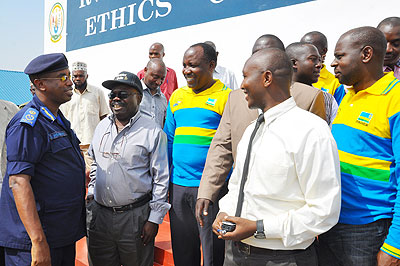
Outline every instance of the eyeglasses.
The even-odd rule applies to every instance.
[[[121,99],[125,99],[129,97],[131,95],[138,95],[138,93],[129,93],[125,91],[119,91],[118,93],[112,92],[110,92],[108,96],[109,96],[110,99],[115,99],[113,98],[117,97]]]
[[[112,153],[104,150],[107,149],[112,149],[112,143],[110,148],[106,145],[109,140],[110,136],[110,132],[106,132],[102,137],[99,147],[99,153],[101,153],[104,158],[112,158],[118,160],[116,159],[121,159],[121,156],[120,151],[122,154],[125,148],[125,145],[127,141],[125,134],[125,132],[122,136],[121,139],[117,141]]]
[[[53,80],[51,79],[61,80],[61,82],[67,82],[65,81],[70,80],[71,76],[69,75],[63,75],[63,76],[55,78],[39,78],[42,79],[48,79]]]

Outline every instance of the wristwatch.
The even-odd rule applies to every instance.
[[[264,229],[263,220],[257,220],[256,223],[256,232],[254,233],[254,237],[257,239],[265,239],[266,237],[264,231]]]

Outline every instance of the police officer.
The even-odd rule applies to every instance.
[[[60,105],[70,100],[72,95],[72,83],[68,66],[68,62],[64,54],[56,53],[42,55],[32,60],[24,70],[36,88],[36,94],[26,107],[15,115],[8,125],[6,133],[7,155],[7,171],[2,189],[0,204],[0,246],[5,246],[5,255],[6,265],[14,265],[23,266],[27,265],[68,266],[75,264],[75,242],[85,235],[85,207],[84,203],[85,189],[85,164],[79,148],[79,141],[71,129],[70,124],[59,110]]]

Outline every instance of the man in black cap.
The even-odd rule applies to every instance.
[[[5,246],[5,255],[6,265],[22,265],[71,266],[75,264],[75,242],[85,235],[85,167],[83,158],[79,148],[79,140],[71,129],[70,124],[59,110],[61,104],[70,100],[72,95],[72,83],[66,57],[60,53],[42,55],[32,60],[28,65],[25,70],[36,89],[32,101],[28,103],[26,107],[15,115],[8,125],[6,133],[7,155],[7,172],[4,180],[5,184],[2,188],[0,204],[0,246]]]
[[[137,76],[129,72],[122,72],[112,80],[106,80],[102,85],[111,90],[109,103],[113,114],[100,122],[95,131],[89,151],[94,160],[91,169],[87,200],[88,219],[88,246],[89,256],[93,266],[99,265],[152,266],[154,258],[154,239],[158,231],[158,225],[162,223],[164,217],[170,206],[167,202],[167,195],[169,178],[166,135],[155,122],[138,110],[143,94],[141,82]]]

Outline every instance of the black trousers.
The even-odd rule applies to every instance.
[[[170,191],[169,195],[171,204],[170,215],[171,236],[174,262],[176,266],[200,266],[201,257],[200,246],[200,242],[203,253],[203,266],[222,266],[224,257],[224,241],[220,239],[212,232],[212,224],[219,210],[218,203],[211,205],[208,211],[208,215],[203,217],[204,227],[199,226],[195,217],[195,209],[198,187],[185,187],[173,184],[170,184]]]
[[[4,247],[0,247],[0,266],[5,266],[5,262],[4,251]]]
[[[152,266],[154,259],[154,240],[150,243],[144,246],[141,237],[143,227],[149,217],[150,209],[148,202],[142,206],[126,211],[119,213],[114,212],[101,206],[93,200],[87,207],[88,212],[90,219],[88,219],[88,251],[91,265],[96,266]]]
[[[305,250],[276,250],[262,249],[254,250],[247,245],[240,242],[226,241],[226,249],[224,266],[294,266],[317,266],[318,264],[317,256],[314,243]]]

